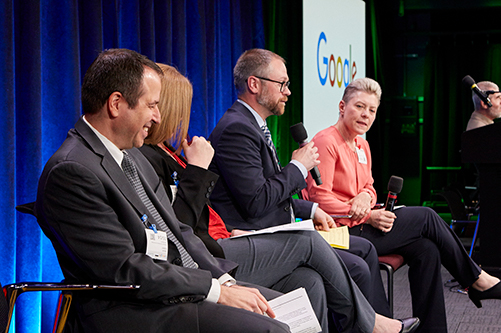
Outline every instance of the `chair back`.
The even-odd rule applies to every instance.
[[[437,194],[444,198],[448,205],[451,212],[451,216],[453,220],[460,221],[465,221],[470,220],[464,203],[460,194],[453,190],[446,190]]]

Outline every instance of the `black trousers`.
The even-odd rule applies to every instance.
[[[391,231],[386,234],[368,224],[351,228],[350,234],[363,237],[371,241],[377,249],[379,255],[395,253],[403,256],[409,266],[409,279],[412,299],[413,315],[419,317],[422,322],[417,331],[422,332],[447,332],[447,326],[445,310],[443,284],[441,277],[441,266],[442,264],[463,287],[467,287],[474,283],[481,271],[477,264],[472,261],[458,238],[449,227],[432,209],[425,207],[403,207],[394,212],[397,217]]]

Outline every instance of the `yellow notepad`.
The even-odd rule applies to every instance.
[[[323,238],[333,247],[343,249],[349,249],[349,234],[347,225],[342,227],[332,228],[328,231],[318,231]]]

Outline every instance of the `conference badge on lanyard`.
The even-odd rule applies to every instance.
[[[358,162],[362,164],[367,164],[367,157],[363,149],[356,147],[356,150],[358,158]]]

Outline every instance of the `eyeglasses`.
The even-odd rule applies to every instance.
[[[487,95],[493,94],[500,93],[500,91],[496,91],[488,90],[489,91],[484,91],[486,94]]]
[[[282,93],[284,89],[284,86],[288,88],[289,88],[290,84],[290,81],[278,81],[267,78],[256,76],[258,78],[262,80],[264,80],[280,84],[281,85],[280,92]]]

